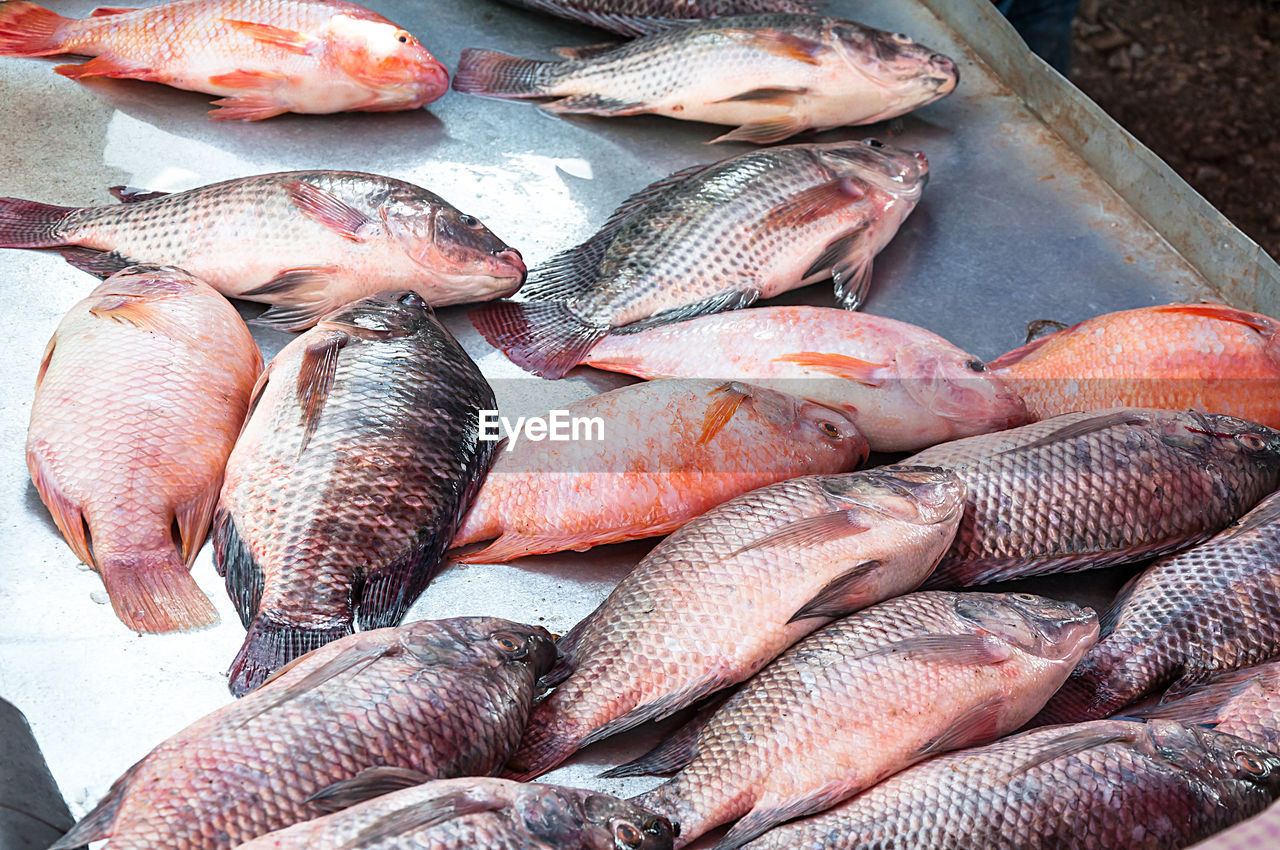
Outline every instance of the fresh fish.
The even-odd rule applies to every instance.
[[[1280,754],[1280,662],[1270,662],[1253,667],[1216,673],[1206,678],[1198,684],[1179,689],[1157,703],[1125,711],[1125,717],[1161,718],[1210,727],[1218,731],[1239,737],[1264,747],[1273,753]]]
[[[573,21],[598,27],[629,37],[649,34],[695,19],[768,13],[812,13],[820,4],[817,0],[505,0],[510,3]]]
[[[1215,534],[1280,486],[1280,433],[1253,423],[1219,415],[1136,409],[1067,414],[1001,433],[972,437],[927,449],[904,462],[952,468],[968,487],[968,505],[954,545],[925,587],[962,587],[1049,573],[1078,571],[1138,561],[1184,548]]]
[[[231,691],[241,696],[293,658],[352,632],[353,617],[363,630],[396,625],[434,575],[491,462],[493,443],[479,440],[479,410],[497,408],[487,380],[417,294],[406,292],[370,296],[330,315],[288,345],[272,360],[256,388],[252,410],[229,460],[214,525],[215,563],[249,633],[231,668]]]
[[[416,109],[446,93],[449,82],[447,69],[410,33],[364,7],[339,0],[175,0],[146,8],[98,8],[86,20],[67,18],[27,1],[0,4],[0,55],[29,56],[76,54],[95,57],[82,64],[56,66],[55,72],[73,79],[104,77],[136,79],[221,96],[210,115],[217,120],[260,120],[287,112],[314,113]]]
[[[368,785],[380,780],[399,788],[405,780],[493,774],[518,740],[535,693],[535,681],[552,667],[556,655],[550,634],[543,629],[494,618],[469,617],[416,623],[352,635],[300,658],[252,695],[216,710],[160,744],[116,781],[104,799],[50,850],[65,850],[109,836],[108,850],[221,850],[325,812],[312,798],[335,783],[358,776]]]
[[[728,499],[763,486],[802,475],[844,472],[867,458],[867,443],[848,419],[830,409],[777,392],[735,382],[660,380],[625,387],[567,406],[565,418],[599,422],[599,436],[568,443],[523,441],[499,456],[452,545],[462,546],[496,538],[487,548],[455,558],[462,562],[493,564],[523,556],[599,545],[666,534]]]
[[[741,818],[716,847],[720,850],[739,847],[781,822],[819,812],[934,754],[991,741],[1022,726],[1061,683],[1098,634],[1097,617],[1091,610],[1030,595],[926,592],[891,599],[816,632],[786,652],[727,701],[679,754],[659,750],[640,761],[644,767],[680,770],[672,779],[634,800],[679,825],[678,847],[684,846],[714,827]]]
[[[980,748],[942,756],[902,772],[827,813],[776,828],[747,846],[753,850],[1138,850],[1176,850],[1262,811],[1280,795],[1280,758],[1234,736],[1165,721],[1106,720],[1029,732]]]
[[[593,613],[572,629],[557,645],[565,659],[552,680],[564,680],[537,708],[509,770],[520,779],[544,773],[582,746],[675,712],[749,677],[798,639],[835,618],[915,588],[933,568],[953,537],[965,496],[954,475],[928,468],[885,467],[851,474],[797,478],[740,496],[694,520],[656,546]]]
[[[376,798],[335,814],[275,832],[242,845],[239,850],[311,850],[315,848],[341,848],[345,850],[583,850],[671,850],[674,832],[669,822],[621,799],[584,790],[487,778],[444,779]]]
[[[115,612],[127,626],[143,633],[198,628],[218,621],[216,610],[188,574],[207,536],[225,464],[243,420],[263,359],[238,312],[207,284],[174,267],[136,266],[115,274],[69,311],[47,346],[37,379],[26,448],[28,469],[41,497],[75,555],[101,573]]]
[[[777,142],[805,130],[874,123],[896,117],[946,96],[956,87],[959,72],[954,61],[900,33],[890,34],[846,20],[808,15],[772,14],[717,18],[674,27],[624,44],[561,49],[562,61],[531,60],[473,47],[462,52],[453,85],[456,91],[500,98],[551,100],[539,108],[554,114],[587,114],[608,117],[649,114],[737,127],[713,141]]]
[[[629,334],[609,335],[590,351],[583,362],[594,367],[644,377],[696,377],[741,380],[793,394],[846,413],[865,436],[873,452],[912,451],[956,438],[1015,427],[1027,421],[1021,399],[983,369],[982,362],[923,328],[879,316],[830,308],[806,306],[771,306],[705,316]]]
[[[629,332],[735,308],[829,277],[834,280],[837,299],[849,310],[860,305],[869,286],[872,262],[916,204],[927,180],[928,164],[923,153],[898,150],[869,140],[781,147],[747,153],[707,166],[695,166],[660,180],[628,199],[593,237],[537,268],[521,303],[504,302],[473,310],[472,321],[485,337],[521,367],[549,378],[561,377],[611,332]]]
[[[1086,655],[1063,688],[1046,707],[1036,722],[1055,723],[1104,717],[1172,682],[1171,695],[1217,671],[1238,669],[1280,656],[1280,496],[1279,492],[1264,500],[1251,512],[1203,545],[1156,562],[1126,586],[1104,618],[1103,639]]]
[[[0,197],[0,247],[33,248],[53,247],[78,268],[103,277],[137,261],[166,263],[190,270],[226,296],[276,305],[257,319],[290,331],[308,327],[324,314],[364,296],[394,287],[412,288],[434,307],[512,295],[524,279],[525,267],[519,253],[505,245],[476,220],[430,192],[403,181],[359,172],[299,171],[240,178],[174,194],[120,195],[131,202],[116,206],[73,208]]]
[[[1107,314],[1044,337],[994,360],[987,366],[1025,399],[1030,414],[1037,419],[1077,410],[1128,407],[1193,409],[1235,416],[1280,429],[1280,322],[1269,317],[1217,304],[1169,304]]]

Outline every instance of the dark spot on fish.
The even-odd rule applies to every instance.
[[[985,372],[986,370],[985,364],[981,361],[973,358],[972,360],[966,361],[964,365],[971,370],[975,372]]]

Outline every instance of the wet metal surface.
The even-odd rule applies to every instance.
[[[205,116],[211,97],[130,81],[74,82],[52,74],[53,60],[0,59],[0,194],[74,205],[108,204],[112,184],[178,190],[254,173],[307,168],[338,168],[376,172],[419,183],[480,218],[534,264],[589,235],[624,197],[671,170],[745,151],[746,146],[704,146],[721,128],[654,118],[551,118],[527,104],[480,99],[451,92],[429,109],[410,113],[286,116],[255,124],[212,123]],[[1213,296],[1203,279],[1055,136],[930,13],[909,0],[831,2],[830,9],[890,31],[903,31],[958,60],[962,74],[958,93],[894,124],[829,132],[816,139],[879,137],[928,152],[933,174],[920,206],[877,262],[868,311],[924,325],[986,359],[1022,343],[1026,322],[1047,317],[1068,323],[1121,308]],[[22,453],[32,387],[44,347],[61,316],[96,283],[51,253],[0,250],[0,309],[7,331],[0,403],[0,693],[26,713],[75,815],[83,814],[123,770],[167,736],[229,700],[224,674],[244,635],[205,549],[193,572],[218,607],[223,621],[214,629],[186,635],[141,638],[116,620],[96,575],[77,566],[28,480]],[[537,623],[561,633],[593,608],[651,544],[637,543],[510,564],[448,568],[412,609],[410,619],[488,613]],[[412,31],[452,69],[467,45],[545,58],[551,45],[599,43],[601,33],[485,0],[447,0],[410,4],[368,0],[369,5]],[[481,340],[457,308],[443,315],[494,384],[504,414],[537,413],[618,385],[624,378],[583,369],[554,384],[524,374]],[[654,780],[595,780],[600,765],[637,754],[647,741],[634,736],[586,752],[551,779],[618,792],[640,791]],[[1054,586],[1067,596],[1105,598],[1118,579],[1072,577]],[[259,329],[254,332],[269,359],[289,336]],[[828,284],[789,299],[832,305]],[[79,0],[57,4],[63,14],[86,15],[94,4]]]

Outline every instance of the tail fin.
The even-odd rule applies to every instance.
[[[502,350],[512,361],[526,370],[546,378],[559,379],[583,360],[586,355],[609,331],[609,327],[588,324],[576,316],[564,304],[540,302],[496,302],[476,308],[470,315],[473,324],[491,345]]]
[[[453,82],[453,88],[460,92],[503,98],[539,98],[553,95],[547,89],[550,82],[548,70],[560,63],[521,58],[486,49],[468,48],[463,50]]]
[[[0,198],[0,248],[34,248],[62,246],[68,244],[58,231],[60,225],[76,208],[51,205],[17,198]],[[0,13],[4,12],[0,5]]]
[[[196,584],[180,554],[174,549],[159,556],[153,552],[122,559],[100,559],[99,569],[116,614],[129,627],[139,632],[156,633],[191,630],[210,626],[218,622],[219,617],[212,603]]]
[[[328,628],[311,629],[296,625],[275,622],[260,615],[251,622],[243,645],[231,665],[229,688],[233,696],[240,697],[260,686],[277,670],[296,658],[338,639],[353,634],[353,629],[350,623]]]
[[[60,34],[62,27],[73,20],[30,2],[8,2],[0,5],[0,55],[17,56],[44,56],[63,52],[63,39]]]

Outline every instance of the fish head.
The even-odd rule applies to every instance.
[[[664,850],[673,846],[676,832],[670,821],[630,802],[601,794],[588,794],[581,799],[581,813],[586,822],[601,831],[607,831],[611,839],[610,843],[591,844],[590,846],[609,847],[615,850]]]
[[[956,437],[1003,430],[1025,424],[1027,420],[1026,406],[1021,396],[1007,387],[1002,379],[988,371],[982,361],[948,346],[911,345],[900,348],[894,355],[903,384],[909,395],[925,409],[956,425]]]
[[[418,268],[426,296],[437,306],[495,299],[514,294],[524,282],[527,270],[520,253],[503,242],[475,217],[460,211],[430,193],[406,190],[394,193],[383,202],[380,212],[388,231]]]
[[[955,61],[915,41],[904,33],[890,33],[861,26],[848,21],[831,19],[825,23],[823,41],[843,62],[846,68],[865,80],[880,93],[884,101],[882,111],[860,123],[870,123],[897,116],[941,98],[952,92],[958,83],[959,73]]]
[[[751,405],[756,414],[780,432],[807,445],[824,445],[849,458],[848,469],[867,459],[869,449],[866,440],[848,416],[824,405],[802,400],[789,394],[734,381],[732,385],[735,390],[748,394],[747,404]]]
[[[1053,662],[1067,662],[1072,668],[1099,637],[1099,618],[1092,609],[1064,601],[1059,601],[1024,593],[997,594],[981,593],[956,594],[955,611],[960,618],[1012,646],[1034,656]]]
[[[919,198],[928,180],[930,169],[928,159],[923,151],[913,151],[890,146],[872,137],[862,140],[821,144],[813,147],[814,153],[822,163],[838,175],[861,181],[893,198],[907,201],[913,205]]]
[[[409,109],[418,108],[441,97],[449,88],[448,70],[413,35],[380,16],[356,14],[337,14],[330,22],[326,45],[333,60],[344,73],[377,92],[365,109]]]
[[[367,339],[389,339],[413,335],[435,320],[433,310],[422,296],[410,290],[383,291],[350,303],[324,316],[317,325],[350,332],[359,337]]]
[[[892,465],[851,474],[825,477],[820,486],[842,504],[852,504],[882,516],[907,522],[930,525],[959,520],[966,500],[967,488],[954,472],[936,467]]]
[[[1151,758],[1216,785],[1233,784],[1265,793],[1269,800],[1280,794],[1280,757],[1257,744],[1210,728],[1168,720],[1155,719],[1144,722],[1144,733],[1135,737],[1134,748]]]
[[[554,639],[546,629],[492,617],[460,617],[447,620],[421,622],[404,627],[401,642],[402,647],[425,664],[454,666],[475,665],[488,669],[514,668],[528,669],[534,681],[549,672],[559,658]]]
[[[1213,458],[1230,459],[1273,470],[1280,467],[1280,432],[1259,424],[1230,416],[1189,411],[1170,417],[1159,425],[1161,438],[1166,444],[1197,456],[1210,463]]]

